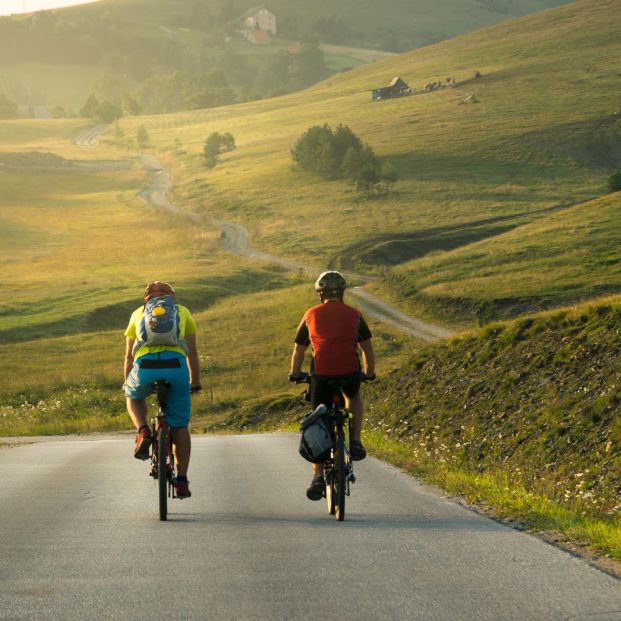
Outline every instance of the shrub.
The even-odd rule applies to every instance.
[[[98,110],[97,108],[96,118],[102,122],[107,123],[111,123],[123,116],[123,112],[119,107],[112,103],[108,101],[104,101],[99,104]]]
[[[362,193],[368,196],[373,193],[385,194],[397,179],[398,175],[394,166],[388,162],[381,163],[371,147],[363,142],[348,126],[339,125],[334,131],[326,123],[322,126],[312,126],[296,142],[290,152],[296,165],[325,179],[347,179]]]
[[[609,193],[621,191],[621,170],[618,170],[609,177],[608,182],[608,189]]]
[[[203,155],[208,166],[211,167],[215,166],[220,153],[234,150],[236,148],[234,136],[230,133],[221,134],[217,132],[212,132],[208,137],[204,144],[203,151]]]
[[[138,128],[137,136],[137,140],[140,147],[146,147],[149,142],[149,136],[147,131],[143,124]]]

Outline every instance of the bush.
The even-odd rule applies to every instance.
[[[91,94],[83,106],[80,111],[80,116],[88,118],[93,118],[105,123],[111,123],[123,116],[122,110],[117,106],[109,101],[99,102],[97,98],[94,94]]]
[[[140,147],[142,148],[147,146],[149,142],[149,136],[147,131],[143,124],[138,128],[137,136],[137,140]]]
[[[209,167],[213,167],[217,162],[218,157],[223,152],[233,151],[236,147],[234,136],[230,133],[221,134],[217,132],[212,132],[208,137],[204,144],[203,153],[206,163]]]
[[[609,177],[608,182],[608,189],[609,193],[621,191],[621,170],[618,170]]]
[[[108,101],[102,101],[99,105],[96,115],[97,119],[104,123],[111,123],[123,116],[123,112],[119,107],[112,103]]]
[[[345,178],[353,184],[358,191],[368,196],[373,193],[386,194],[399,177],[396,168],[389,162],[381,162],[369,145],[364,143],[348,126],[339,125],[334,131],[325,123],[323,126],[314,126],[308,129],[296,142],[291,151],[292,158],[299,167],[329,180]]]
[[[291,152],[294,162],[303,169],[313,172],[326,179],[336,179],[348,176],[344,171],[344,164],[347,153],[349,155],[349,160],[345,167],[350,172],[354,165],[355,153],[361,153],[366,147],[358,137],[346,126],[339,125],[334,131],[325,123],[323,126],[314,126],[308,129],[296,142]]]

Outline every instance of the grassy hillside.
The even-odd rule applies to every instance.
[[[297,94],[268,101],[190,113],[125,120],[122,125],[130,133],[144,123],[156,150],[171,152],[179,140],[187,155],[169,160],[175,171],[179,199],[209,214],[235,219],[250,227],[261,247],[300,259],[375,272],[398,265],[387,281],[395,296],[410,301],[412,291],[420,292],[416,303],[453,318],[455,305],[468,311],[463,320],[476,323],[481,308],[498,308],[500,313],[564,303],[619,288],[618,274],[604,266],[619,237],[618,220],[609,217],[605,234],[590,236],[588,231],[601,225],[614,208],[617,196],[605,197],[607,177],[621,164],[621,142],[618,92],[621,81],[617,64],[621,46],[614,18],[618,6],[611,0],[594,4],[583,1],[360,68]],[[361,200],[345,183],[324,181],[291,168],[290,147],[311,124],[346,124],[397,167],[400,177],[394,192],[382,200]],[[529,234],[534,245],[545,245],[557,233],[574,245],[559,257],[522,254],[518,266],[498,267],[498,256],[520,253],[519,238]],[[212,170],[204,168],[200,154],[204,140],[211,131],[232,132],[239,147]],[[397,74],[419,91],[411,97],[371,103],[370,89],[388,83]],[[420,86],[448,75],[457,77],[457,86],[423,94]],[[477,284],[463,277],[462,256],[476,256]],[[578,252],[573,229],[589,241],[588,252]],[[524,274],[546,271],[538,289]],[[602,261],[596,288],[591,278],[592,262]],[[506,299],[508,270],[512,276],[510,299]],[[458,105],[473,94],[479,103]],[[481,71],[483,78],[474,79],[474,70]]]
[[[217,231],[207,224],[182,219],[152,209],[137,195],[147,184],[147,176],[132,154],[106,145],[84,148],[70,142],[85,128],[81,121],[0,121],[0,236],[1,287],[12,293],[0,302],[0,375],[0,436],[124,429],[129,426],[121,390],[124,349],[123,330],[133,309],[140,305],[143,286],[152,279],[170,280],[179,292],[179,301],[192,309],[200,329],[199,337],[205,393],[195,399],[195,428],[218,428],[249,414],[290,395],[286,378],[293,335],[302,312],[316,299],[307,278],[276,267],[238,258],[219,250]],[[395,331],[378,327],[376,334],[385,369],[396,367],[407,342],[397,341]]]
[[[560,529],[577,541],[594,543],[621,560],[621,377],[619,333],[621,329],[621,303],[617,297],[602,303],[528,317],[508,323],[496,323],[443,344],[422,351],[375,387],[370,426],[384,438],[390,437],[406,448],[411,467],[447,483],[449,470],[469,474],[469,483],[452,491],[470,495],[470,499],[488,502],[539,529]],[[607,535],[594,524],[581,523],[581,516],[606,524],[612,529]],[[568,510],[563,519],[550,517],[556,507]]]
[[[78,113],[91,93],[130,113],[192,109],[266,97],[303,88],[329,75],[374,60],[378,55],[362,57],[358,48],[404,51],[563,2],[565,0],[446,0],[442,2],[389,0],[380,5],[369,0],[310,3],[277,1],[269,7],[278,16],[279,36],[266,46],[248,44],[235,29],[234,20],[254,5],[250,2],[219,0],[103,0],[93,4],[31,15],[0,18],[0,92],[19,104],[45,106],[59,116]],[[311,40],[325,44],[322,60],[317,52],[306,58],[294,50],[298,43]]]

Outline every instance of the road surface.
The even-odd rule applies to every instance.
[[[147,475],[147,465],[132,458],[133,437],[125,434],[54,438],[14,448],[0,448],[0,620],[176,620],[304,619],[460,621],[619,621],[621,617],[621,582],[579,559],[532,536],[497,523],[448,500],[383,462],[370,458],[355,465],[358,480],[348,501],[346,521],[340,523],[326,513],[325,502],[309,502],[303,493],[310,478],[310,466],[297,455],[297,435],[277,434],[234,436],[195,436],[190,476],[193,498],[172,502],[169,522],[158,521],[156,484]]]

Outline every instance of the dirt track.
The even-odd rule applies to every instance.
[[[439,326],[411,317],[369,292],[363,286],[352,288],[348,290],[349,295],[356,298],[357,305],[368,317],[373,317],[427,343],[438,339],[450,337],[453,332]],[[221,244],[223,248],[238,255],[277,264],[289,269],[295,269],[315,275],[323,269],[294,262],[287,259],[252,249],[249,243],[249,233],[245,228],[238,224],[220,220],[212,220],[213,224],[222,230]],[[370,278],[362,275],[351,274],[354,278],[369,282]]]
[[[426,342],[430,342],[452,336],[455,332],[408,315],[364,289],[364,286],[349,288],[349,294],[356,299],[357,306],[368,316],[383,322],[413,337]],[[277,264],[287,269],[300,271],[315,275],[325,268],[302,264],[291,260],[254,249],[250,244],[249,232],[242,225],[222,220],[213,219],[210,223],[222,231],[220,242],[221,247],[230,252],[250,259]],[[139,160],[149,176],[148,186],[140,192],[140,196],[149,204],[155,208],[173,213],[194,222],[204,222],[204,218],[170,202],[167,196],[168,191],[173,187],[169,171],[152,155],[140,155]],[[109,126],[99,125],[84,132],[74,140],[75,144],[86,147],[92,146],[95,139],[107,130]],[[357,274],[346,274],[367,283],[372,281],[373,277]]]

